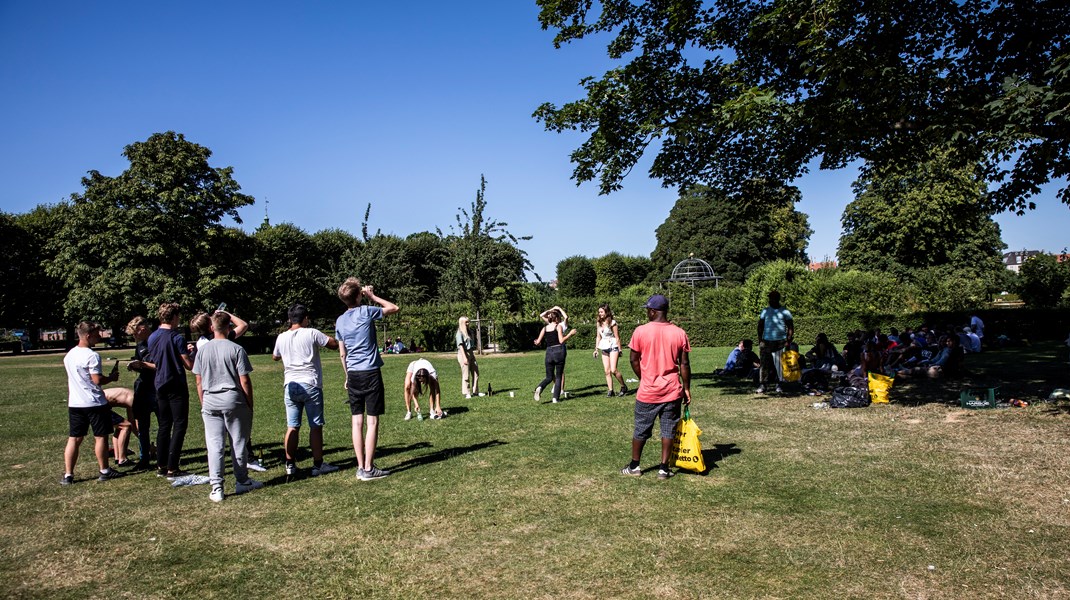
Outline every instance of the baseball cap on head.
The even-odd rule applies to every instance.
[[[664,312],[667,312],[669,304],[667,298],[661,294],[653,294],[648,300],[644,306],[646,308]]]

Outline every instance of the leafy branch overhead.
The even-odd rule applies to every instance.
[[[1042,184],[1070,175],[1070,8],[1064,1],[924,0],[913,2],[838,2],[827,0],[736,1],[538,0],[542,28],[556,30],[555,47],[591,36],[608,39],[607,54],[621,64],[599,76],[581,80],[586,97],[560,105],[545,103],[533,115],[551,131],[580,130],[589,136],[571,155],[576,182],[597,181],[602,194],[619,189],[623,179],[647,151],[655,152],[649,174],[671,187],[702,183],[733,193],[750,180],[789,182],[806,172],[811,161],[819,158],[821,168],[835,169],[859,159],[876,168],[910,165],[941,149],[954,167],[981,165],[983,176],[994,185],[988,197],[994,210],[1025,211]],[[1067,186],[1058,191],[1061,201],[1070,203]]]

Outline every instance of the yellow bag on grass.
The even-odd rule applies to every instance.
[[[800,381],[802,375],[801,358],[798,351],[785,349],[781,354],[782,380],[786,382],[796,382]]]
[[[894,379],[891,377],[871,372],[868,372],[868,387],[870,394],[872,403],[889,403],[889,390],[893,387]]]
[[[684,415],[675,428],[674,437],[669,462],[679,468],[701,473],[706,472],[699,436],[703,433],[696,422],[690,418],[689,408],[685,408]]]

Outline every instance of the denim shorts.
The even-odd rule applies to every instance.
[[[307,415],[310,426],[320,428],[324,426],[324,413],[322,389],[297,382],[291,382],[285,385],[284,400],[288,427],[297,428],[302,425],[302,406]]]

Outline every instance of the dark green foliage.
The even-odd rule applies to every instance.
[[[650,147],[656,150],[648,174],[675,188],[703,182],[733,193],[753,180],[787,182],[805,173],[816,158],[824,169],[842,168],[857,159],[879,167],[920,163],[934,148],[951,148],[951,158],[959,165],[981,165],[982,178],[1003,184],[992,193],[992,205],[1001,210],[1023,210],[1042,184],[1070,173],[1068,22],[1070,10],[1065,2],[923,0],[912,2],[853,2],[686,0],[667,2],[624,0],[584,1],[538,0],[542,27],[555,30],[555,47],[588,37],[607,42],[608,57],[619,62],[601,76],[581,80],[587,96],[561,106],[545,103],[533,114],[549,131],[584,131],[588,136],[571,155],[577,182],[597,180],[601,193],[613,192]],[[1059,194],[1064,202],[1070,201],[1065,184]]]
[[[212,232],[221,229],[224,216],[240,222],[236,209],[251,204],[254,198],[240,193],[231,168],[213,168],[207,163],[212,152],[170,131],[127,146],[122,154],[131,162],[129,168],[117,177],[108,177],[92,170],[82,181],[85,192],[72,196],[65,220],[48,248],[54,254],[46,260],[47,272],[61,281],[68,294],[63,309],[68,320],[95,319],[118,327],[132,314],[144,313],[164,301],[176,301],[188,307],[204,306],[210,301],[201,290],[209,288],[216,275],[213,266],[216,259],[209,244]]]
[[[1044,308],[1054,307],[1059,304],[1070,282],[1070,266],[1066,263],[1059,263],[1054,256],[1046,254],[1038,254],[1027,259],[1020,267],[1017,292],[1024,302],[1031,307]]]
[[[582,256],[572,256],[558,262],[556,269],[559,295],[566,298],[580,298],[594,296],[597,280],[597,273],[593,263],[590,259]]]
[[[843,228],[838,255],[841,267],[891,273],[901,280],[915,282],[919,291],[919,301],[930,308],[955,309],[979,305],[1001,290],[1005,270],[1001,260],[1003,247],[999,226],[993,221],[985,184],[978,179],[978,168],[953,168],[946,152],[938,152],[922,163],[898,170],[884,169],[869,170],[855,183],[856,197],[846,208],[843,215]]]
[[[706,186],[695,186],[681,194],[666,220],[656,231],[657,245],[652,255],[652,261],[662,279],[668,279],[677,264],[692,255],[709,263],[715,273],[729,282],[742,283],[753,266],[776,259],[806,261],[806,248],[811,232],[806,215],[795,211],[794,205],[801,198],[797,188],[751,184],[744,191],[732,196]]]

